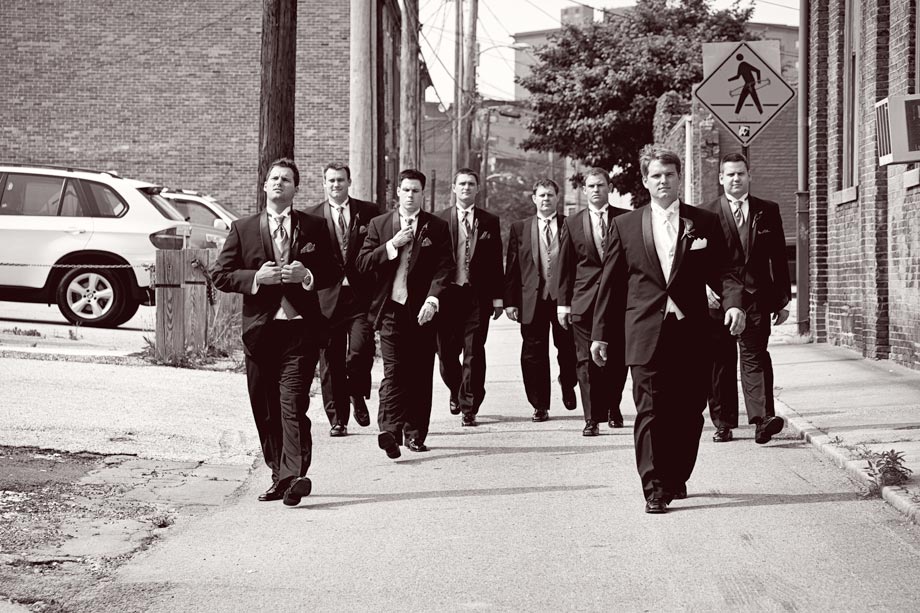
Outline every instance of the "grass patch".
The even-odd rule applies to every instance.
[[[30,337],[43,338],[43,335],[36,329],[24,329],[17,327],[10,329],[6,329],[0,330],[0,333],[5,334],[16,336]]]

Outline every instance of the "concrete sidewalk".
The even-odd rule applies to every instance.
[[[849,472],[869,489],[874,488],[867,471],[867,453],[895,450],[904,454],[905,466],[912,471],[912,478],[903,486],[886,486],[881,489],[882,497],[916,523],[920,523],[920,373],[887,361],[871,361],[852,351],[824,344],[785,344],[780,336],[770,349],[774,364],[777,412],[787,419],[788,427],[832,458],[835,463]]]

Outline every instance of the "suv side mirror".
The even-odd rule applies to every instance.
[[[219,219],[214,219],[213,223],[213,227],[218,230],[225,230],[223,231],[229,230],[229,226],[227,224],[224,220],[217,218]]]

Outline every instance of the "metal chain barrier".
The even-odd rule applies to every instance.
[[[127,268],[143,268],[149,270],[154,270],[155,264],[143,264],[139,265],[121,264],[40,264],[10,263],[0,262],[0,266],[19,267],[34,267],[57,268],[63,268],[67,269],[80,268],[110,269]]]
[[[216,303],[214,292],[214,288],[212,276],[207,268],[199,259],[195,258],[190,263],[192,267],[200,270],[206,281],[206,291],[208,304],[213,307]]]

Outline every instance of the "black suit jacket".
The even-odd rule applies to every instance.
[[[532,322],[540,292],[539,232],[537,215],[512,223],[506,257],[504,307],[517,307],[520,312],[519,319],[521,324],[528,324]],[[557,214],[556,218],[560,251],[566,230],[565,215]],[[559,257],[554,263],[550,282],[556,285],[554,291],[558,292],[558,283]]]
[[[495,215],[477,207],[475,208],[471,247],[469,281],[474,291],[482,301],[490,301],[503,298],[503,282],[502,251],[500,219]],[[448,223],[451,242],[451,253],[456,268],[463,264],[456,261],[457,247],[460,234],[457,207],[452,206],[437,213],[437,217]]]
[[[354,297],[358,311],[365,311],[369,308],[373,287],[373,275],[360,273],[355,265],[357,257],[366,237],[370,221],[380,213],[377,206],[370,202],[349,198],[348,202],[350,217],[348,232],[346,259],[343,261],[337,238],[334,220],[327,200],[304,208],[305,213],[324,219],[334,254],[343,271],[342,276],[329,287],[318,292],[320,307],[326,318],[332,318],[342,286],[343,279],[347,276],[349,285],[354,291]]]
[[[625,333],[625,359],[627,365],[643,365],[650,361],[657,345],[669,296],[685,316],[703,330],[708,317],[708,302],[705,287],[708,283],[722,295],[725,308],[742,306],[742,286],[728,255],[727,248],[717,215],[682,202],[679,206],[678,242],[669,280],[664,278],[653,240],[651,204],[616,218],[611,226],[594,316],[592,340],[615,342]],[[688,358],[693,360],[694,348],[688,348]]]
[[[251,294],[255,274],[265,262],[275,260],[272,237],[270,236],[267,215],[264,211],[233,222],[225,243],[212,269],[214,285],[221,291],[243,293],[242,320],[242,337],[245,354],[252,356],[261,348],[259,342],[264,325],[273,319],[280,306],[281,296],[285,296],[303,318],[316,324],[309,327],[309,333],[320,343],[327,332],[328,322],[321,314],[316,291],[305,291],[301,284],[262,285],[256,294]],[[292,209],[291,216],[291,260],[300,261],[313,275],[313,290],[329,287],[341,274],[341,269],[336,261],[322,220]]]
[[[447,223],[428,212],[420,211],[416,224],[416,235],[412,245],[407,277],[408,298],[405,306],[413,313],[419,311],[427,296],[439,297],[454,276],[453,259],[450,252],[450,237]],[[381,312],[391,294],[400,258],[388,259],[386,244],[399,231],[400,225],[398,209],[376,216],[368,225],[368,234],[358,255],[357,269],[363,273],[375,272],[374,290],[369,313],[373,316],[374,326],[379,329]]]
[[[726,196],[722,196],[700,207],[718,215],[723,233],[729,248],[730,256],[738,271],[746,292],[750,293],[761,307],[768,312],[777,312],[786,306],[791,298],[791,286],[783,227],[778,204],[749,195],[748,251],[745,255],[737,225],[733,217],[730,204]]]
[[[567,231],[564,235],[565,239],[560,248],[558,305],[570,306],[573,321],[578,321],[583,318],[591,319],[603,268],[603,262],[595,244],[590,210],[586,208],[569,217],[565,221]],[[608,231],[616,217],[629,211],[608,205],[607,218]]]

